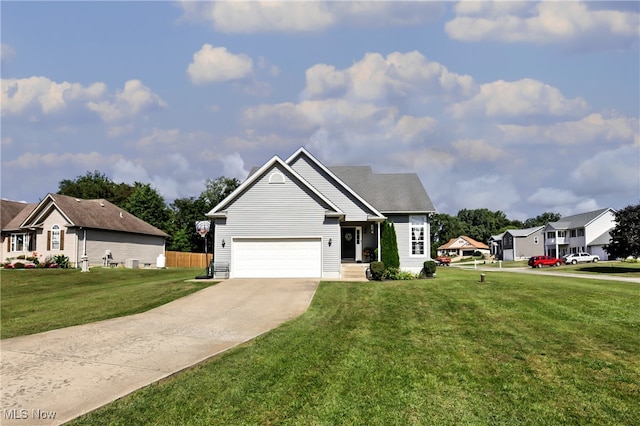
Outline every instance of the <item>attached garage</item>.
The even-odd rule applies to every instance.
[[[322,278],[322,241],[320,237],[309,237],[307,238],[232,238],[232,247],[231,276],[236,278]]]

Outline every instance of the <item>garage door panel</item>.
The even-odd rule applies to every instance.
[[[321,238],[293,239],[238,239],[233,241],[232,273],[234,277],[243,278],[296,277],[321,277]]]

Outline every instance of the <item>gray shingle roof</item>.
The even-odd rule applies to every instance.
[[[94,199],[90,200],[82,199],[56,194],[48,194],[43,201],[33,210],[29,214],[29,220],[35,220],[35,217],[50,204],[48,199],[51,199],[71,222],[72,226],[115,231],[125,232],[148,235],[168,237],[168,234],[142,220],[104,199]],[[30,225],[38,225],[36,222]]]
[[[404,212],[435,212],[435,208],[418,176],[414,173],[380,174],[373,173],[370,166],[337,166],[327,168],[379,211],[383,213]]]
[[[534,233],[543,229],[544,229],[544,226],[537,226],[539,227],[534,227],[523,229],[518,229],[508,230],[504,232],[509,232],[512,236],[517,237],[526,237]]]
[[[583,227],[601,215],[608,210],[610,210],[609,208],[601,209],[589,212],[582,213],[570,216],[563,217],[558,221],[554,222],[550,222],[548,225],[549,228],[559,230],[563,230]]]

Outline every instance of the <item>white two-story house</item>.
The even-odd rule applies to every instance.
[[[616,226],[615,211],[612,207],[599,210],[563,217],[558,221],[549,223],[544,229],[545,247],[545,253],[550,256],[559,257],[572,253],[587,252],[599,256],[601,260],[608,260],[608,254],[604,249],[610,242],[610,231]]]

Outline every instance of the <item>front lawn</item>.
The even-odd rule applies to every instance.
[[[0,273],[1,285],[1,339],[46,331],[59,328],[102,320],[146,311],[204,288],[213,283],[207,281],[189,282],[184,281],[201,274],[202,269],[149,269],[93,268],[90,272],[84,273],[76,269],[2,269]]]
[[[398,425],[419,424],[436,425],[485,424],[522,425],[635,425],[640,417],[640,285],[629,283],[486,271],[486,283],[480,284],[478,271],[438,268],[438,278],[429,280],[373,283],[322,282],[306,314],[248,343],[163,382],[151,385],[70,423],[76,425],[186,424],[191,425],[271,424],[310,425]]]

